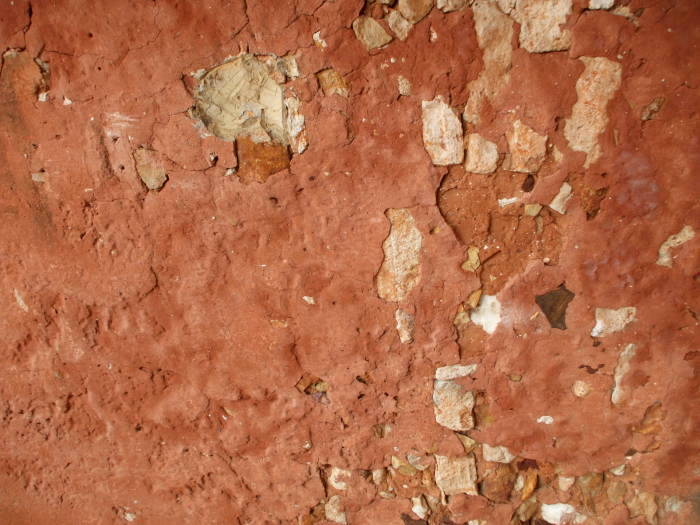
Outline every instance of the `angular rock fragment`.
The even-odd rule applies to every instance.
[[[618,309],[596,308],[595,312],[596,322],[591,332],[591,336],[596,337],[604,337],[623,330],[629,323],[635,320],[636,311],[636,307],[624,307]]]
[[[534,203],[536,204],[526,204],[524,207],[524,212],[526,216],[535,217],[538,215],[542,208],[542,205],[538,204]]]
[[[611,397],[611,402],[614,404],[619,404],[624,398],[624,390],[621,385],[624,377],[630,370],[630,363],[636,353],[636,345],[632,344],[627,344],[621,353],[614,371],[614,382]]]
[[[492,173],[497,167],[499,157],[496,144],[485,139],[479,134],[474,133],[468,135],[466,141],[466,151],[465,170],[472,173],[487,174]]]
[[[300,154],[304,152],[308,146],[308,142],[305,129],[305,118],[300,109],[300,103],[298,99],[294,97],[287,97],[285,100],[285,106],[287,111],[286,120],[287,129],[290,146],[293,153]]]
[[[637,492],[632,498],[625,502],[628,509],[630,520],[640,516],[644,517],[647,523],[653,525],[657,523],[656,518],[658,507],[655,496],[653,494],[646,492]]]
[[[426,16],[432,9],[434,4],[434,0],[398,0],[397,7],[398,10],[404,18],[414,25]]]
[[[268,143],[262,142],[258,143],[246,137],[240,136],[236,142],[239,167],[237,174],[241,181],[245,183],[255,182],[263,183],[272,175],[288,168],[290,164],[289,152],[287,146],[282,144]]]
[[[552,328],[563,330],[567,330],[565,319],[567,306],[573,299],[576,296],[563,285],[562,283],[559,287],[544,294],[535,297],[535,302],[541,309],[547,318]]]
[[[576,83],[577,100],[573,107],[571,117],[565,121],[564,134],[572,150],[586,153],[584,168],[588,167],[600,157],[601,149],[598,140],[599,135],[604,132],[608,124],[607,105],[621,85],[621,64],[602,57],[580,57],[586,68]]]
[[[396,327],[401,343],[411,343],[413,340],[413,335],[415,320],[413,315],[399,308],[395,312]]]
[[[134,151],[133,155],[138,175],[149,190],[160,190],[168,179],[165,169],[161,164],[156,152],[145,148],[140,148]]]
[[[464,110],[463,116],[466,121],[478,125],[480,118],[480,114],[484,100],[493,101],[498,95],[503,87],[509,83],[512,58],[512,50],[513,22],[511,18],[500,11],[494,3],[487,0],[476,0],[472,7],[478,44],[483,53],[484,68],[477,79],[468,84],[469,98]]]
[[[449,380],[436,380],[434,383],[433,398],[435,419],[438,424],[455,431],[466,431],[474,428],[474,421],[472,412],[475,400],[473,392],[466,389],[456,382]]]
[[[328,96],[335,94],[348,98],[350,93],[348,85],[342,75],[332,68],[331,68],[320,71],[317,75],[318,80],[325,95]]]
[[[464,271],[471,272],[475,272],[479,268],[481,264],[479,254],[479,249],[474,246],[469,246],[467,250],[467,260],[460,266]]]
[[[482,295],[478,307],[472,310],[470,317],[472,322],[482,327],[483,330],[489,334],[493,334],[495,331],[501,320],[501,305],[496,296],[490,295]]]
[[[484,460],[493,462],[502,463],[510,463],[514,460],[516,456],[511,453],[507,447],[503,446],[492,446],[484,443],[482,446],[482,453]]]
[[[474,373],[479,365],[476,364],[472,364],[468,365],[450,365],[437,368],[435,374],[435,380],[448,381],[462,377],[466,377]]]
[[[578,380],[574,382],[571,388],[573,394],[577,397],[582,398],[588,395],[591,391],[591,387],[585,381]]]
[[[326,519],[332,522],[342,524],[347,524],[346,514],[343,508],[341,499],[339,495],[334,495],[328,499],[324,507],[325,515]]]
[[[484,475],[479,487],[481,494],[493,502],[502,503],[508,502],[516,480],[516,475],[510,465],[499,463],[493,468],[488,470]]]
[[[658,265],[671,268],[673,260],[672,258],[671,249],[682,245],[695,237],[695,230],[690,226],[686,224],[679,232],[668,237],[668,238],[660,247],[658,251],[658,257],[656,263]]]
[[[558,486],[559,490],[565,492],[569,490],[573,486],[575,482],[575,478],[573,477],[558,476],[557,481]]]
[[[535,514],[539,508],[539,505],[535,497],[530,498],[526,498],[517,509],[516,512],[517,518],[523,523],[527,523]]]
[[[391,42],[392,38],[385,30],[378,21],[370,17],[364,16],[360,16],[353,22],[352,27],[356,36],[365,46],[369,50],[375,49],[383,46]]]
[[[665,102],[665,97],[657,97],[649,104],[643,108],[641,115],[641,121],[647,121],[653,119],[656,114],[660,111],[663,106]]]
[[[257,57],[249,54],[244,54],[207,72],[200,81],[195,94],[195,104],[193,115],[200,119],[211,133],[221,139],[231,141],[236,140],[239,136],[246,137],[255,142],[271,142],[288,145],[288,136],[285,124],[285,112],[283,90],[271,73],[275,71]]]
[[[422,235],[416,226],[415,221],[409,210],[405,209],[387,209],[386,215],[391,224],[390,232],[383,244],[384,260],[376,277],[376,283],[378,296],[386,301],[402,302],[420,280],[420,253],[422,245]]]
[[[561,186],[559,191],[550,203],[549,208],[561,214],[565,214],[568,202],[572,196],[572,187],[568,182],[564,182]]]
[[[547,139],[546,135],[540,135],[528,126],[518,120],[514,122],[513,127],[506,135],[509,148],[509,153],[506,157],[503,167],[505,170],[526,173],[536,173],[544,162],[546,153],[546,143]]]
[[[565,50],[569,48],[571,43],[571,32],[567,29],[561,29],[560,25],[565,23],[572,10],[572,0],[518,0],[511,15],[521,26],[520,33],[520,46],[530,52],[537,53]]]
[[[540,509],[543,520],[552,525],[566,525],[582,523],[586,520],[585,516],[577,512],[575,508],[571,505],[563,503],[555,503],[553,504],[542,504]]]
[[[437,0],[436,7],[446,13],[458,10],[463,8],[467,6],[472,0]]]
[[[476,468],[474,457],[470,455],[456,458],[436,455],[435,482],[444,495],[452,495],[459,494],[478,495],[476,484],[477,477]]]
[[[413,26],[413,24],[404,18],[398,10],[390,10],[386,18],[388,25],[391,30],[399,40],[403,41],[407,38],[409,33]]]
[[[592,10],[604,10],[611,9],[614,4],[614,0],[589,0],[588,8]]]
[[[411,500],[412,507],[411,508],[412,512],[421,519],[426,519],[430,513],[430,509],[423,495],[422,494],[415,497],[412,497]]]
[[[422,132],[424,147],[429,154],[434,165],[442,166],[461,163],[464,157],[463,134],[461,122],[452,109],[438,96],[433,101],[422,101],[422,119],[423,125]]]

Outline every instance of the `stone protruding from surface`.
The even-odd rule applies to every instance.
[[[272,142],[288,145],[289,140],[285,124],[285,110],[282,88],[273,77],[271,67],[253,55],[245,54],[208,71],[201,80],[195,93],[195,106],[193,115],[199,118],[209,131],[218,138],[229,141],[236,140],[238,136],[246,137],[255,142]]]
[[[573,189],[568,182],[564,182],[561,186],[559,191],[550,203],[549,206],[550,208],[560,214],[565,214],[568,202],[572,196]]]
[[[285,106],[287,111],[286,120],[287,129],[290,147],[294,153],[299,154],[303,153],[308,146],[308,141],[305,129],[305,118],[300,109],[301,103],[296,97],[287,97],[285,100]]]
[[[624,398],[625,392],[622,386],[622,381],[625,376],[630,370],[630,363],[636,354],[636,344],[627,344],[620,354],[617,364],[614,371],[614,382],[611,397],[611,402],[614,404],[619,404]]]
[[[329,498],[324,507],[325,515],[326,519],[332,522],[337,523],[344,525],[347,524],[346,514],[343,508],[341,499],[339,495],[334,495]]]
[[[482,446],[482,453],[484,460],[492,462],[503,463],[510,463],[514,460],[516,456],[511,453],[507,447],[503,446],[491,446],[484,443]]]
[[[575,508],[571,505],[563,503],[555,503],[553,504],[542,504],[540,509],[543,520],[552,525],[562,525],[583,523],[586,519],[584,516],[577,512]]]
[[[490,295],[482,295],[477,308],[473,309],[470,316],[471,321],[481,327],[486,333],[490,334],[494,333],[501,320],[501,305],[496,296]]]
[[[434,0],[398,0],[397,7],[398,10],[405,19],[414,24],[423,19],[431,10],[434,4]]]
[[[466,151],[465,170],[472,173],[487,174],[494,172],[496,170],[499,156],[496,144],[487,140],[477,133],[467,134],[466,143]]]
[[[484,68],[477,79],[468,84],[469,96],[463,115],[466,121],[475,124],[479,124],[480,114],[484,100],[493,101],[498,95],[503,87],[509,83],[512,58],[512,50],[513,22],[511,18],[503,13],[493,2],[486,0],[477,0],[472,7],[478,44],[483,53],[482,57]]]
[[[572,150],[586,153],[585,169],[600,158],[601,150],[598,140],[599,135],[606,130],[608,122],[607,105],[621,85],[621,68],[620,64],[603,57],[580,57],[586,68],[576,83],[577,100],[573,107],[571,116],[565,123],[564,134]]]
[[[422,101],[422,120],[423,124],[422,131],[424,146],[434,165],[442,166],[462,163],[464,156],[463,132],[460,120],[449,105],[443,102],[442,98],[438,96],[433,101]]]
[[[411,343],[413,340],[413,335],[415,323],[415,320],[413,315],[399,308],[395,312],[396,327],[401,343]]]
[[[327,478],[328,484],[337,490],[343,490],[343,491],[348,489],[348,482],[352,476],[352,472],[348,470],[333,466],[331,468]]]
[[[596,322],[591,332],[591,336],[596,337],[605,337],[617,332],[621,331],[630,323],[635,320],[636,312],[636,307],[625,307],[617,309],[596,308],[595,313]]]
[[[436,7],[446,13],[454,11],[461,9],[465,7],[469,4],[471,0],[437,0]]]
[[[391,42],[392,38],[386,31],[378,21],[370,17],[364,16],[360,16],[353,22],[352,27],[356,36],[364,45],[369,50],[379,48]]]
[[[530,52],[537,53],[566,50],[571,46],[571,32],[567,29],[563,29],[559,26],[565,23],[572,10],[572,0],[518,0],[511,14],[516,21],[521,25],[519,41],[521,47]]]
[[[409,33],[413,26],[413,24],[404,18],[398,10],[390,10],[386,18],[388,25],[391,30],[399,40],[403,41],[407,38]]]
[[[165,169],[161,164],[159,159],[155,151],[144,148],[138,148],[133,154],[137,173],[143,182],[149,190],[160,190],[168,179]]]
[[[384,259],[376,278],[378,296],[386,301],[392,301],[399,302],[404,300],[410,292],[419,282],[421,269],[420,260],[420,253],[422,245],[422,236],[416,225],[413,217],[408,209],[387,209],[386,215],[391,224],[390,233],[383,243]]]
[[[412,87],[410,81],[406,77],[399,75],[397,78],[397,85],[398,91],[401,96],[410,96],[412,92]]]
[[[547,136],[539,134],[520,120],[516,120],[513,125],[512,129],[506,133],[509,151],[504,163],[504,169],[511,171],[525,173],[536,173],[544,162],[546,154],[546,146]]]
[[[435,482],[444,495],[448,495],[464,494],[476,496],[478,493],[476,484],[477,478],[475,459],[472,455],[461,457],[451,457],[436,455]]]
[[[614,0],[589,0],[588,8],[592,10],[604,10],[611,9],[614,5]]]
[[[695,230],[690,226],[686,224],[679,232],[668,237],[668,238],[660,247],[658,251],[658,257],[656,263],[658,265],[668,267],[672,267],[673,260],[672,257],[671,249],[678,247],[687,242],[695,237]]]
[[[466,431],[474,428],[474,421],[472,412],[475,400],[473,392],[468,390],[458,383],[451,380],[435,380],[433,394],[434,411],[436,422],[441,425],[452,430],[459,431]]]
[[[437,368],[435,374],[435,380],[448,381],[462,377],[466,377],[474,373],[477,370],[478,364],[471,364],[469,365],[450,365]]]

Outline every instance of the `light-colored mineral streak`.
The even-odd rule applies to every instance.
[[[376,283],[378,296],[386,301],[402,302],[420,280],[421,267],[420,262],[420,253],[422,245],[422,236],[416,225],[413,217],[408,209],[392,209],[386,210],[386,215],[391,224],[390,232],[383,244],[384,260],[376,277]]]
[[[476,33],[479,46],[483,53],[482,57],[484,68],[477,79],[468,84],[469,97],[462,117],[469,123],[478,124],[480,120],[480,114],[484,100],[493,102],[503,88],[509,83],[512,58],[512,52],[513,22],[511,18],[500,11],[494,3],[488,0],[477,0],[472,6]]]
[[[576,82],[577,100],[573,107],[571,117],[567,119],[564,128],[564,134],[572,150],[586,153],[584,168],[588,167],[601,156],[601,148],[598,141],[599,135],[606,130],[608,122],[607,105],[621,85],[621,64],[602,57],[580,57],[586,68]]]
[[[673,260],[672,257],[671,249],[682,245],[695,237],[695,231],[692,226],[686,225],[679,232],[668,237],[668,238],[660,247],[658,251],[658,257],[656,263],[658,265],[668,267],[672,267]]]
[[[617,364],[614,371],[614,382],[611,397],[611,402],[614,404],[619,404],[624,399],[625,391],[622,386],[623,379],[630,369],[631,368],[630,363],[636,354],[636,345],[628,343],[620,354]]]

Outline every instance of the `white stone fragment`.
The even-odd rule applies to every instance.
[[[483,138],[480,134],[472,133],[467,136],[466,145],[466,151],[465,170],[472,173],[486,174],[491,173],[496,169],[499,157],[496,144]]]
[[[296,97],[288,97],[283,100],[287,111],[286,118],[286,130],[288,135],[290,146],[293,152],[299,154],[303,153],[308,146],[308,141],[305,129],[305,118],[300,109],[301,103]]]
[[[636,307],[624,307],[618,309],[596,308],[595,312],[596,322],[591,332],[591,336],[596,337],[604,337],[623,330],[629,323],[635,320],[636,312]]]
[[[599,135],[604,132],[608,125],[607,105],[621,85],[621,65],[603,57],[580,57],[586,68],[576,82],[577,100],[572,109],[571,117],[567,119],[564,128],[564,134],[572,150],[587,153],[583,168],[587,168],[601,156],[601,150],[598,140]]]
[[[435,374],[435,380],[446,381],[468,376],[474,373],[477,370],[478,364],[471,364],[469,365],[450,365],[437,368]]]
[[[572,196],[572,187],[568,182],[564,182],[561,186],[558,193],[550,203],[549,206],[551,209],[561,214],[565,214],[568,202]]]
[[[316,303],[315,298],[310,296],[303,296],[302,298],[304,302],[308,303],[306,304],[315,305]]]
[[[418,518],[423,519],[427,519],[430,510],[426,501],[422,494],[411,498],[411,502],[412,506],[411,510]]]
[[[47,92],[43,91],[45,92],[40,92],[37,97],[39,102],[47,102],[48,100],[48,92]]]
[[[472,429],[474,425],[472,410],[473,410],[475,400],[473,392],[466,389],[461,385],[451,380],[435,380],[433,394],[434,414],[437,423],[445,427],[455,431],[466,431]]]
[[[485,443],[482,446],[482,453],[484,460],[493,462],[504,463],[510,463],[514,460],[516,456],[511,453],[507,447],[503,446],[492,446]]]
[[[565,23],[572,10],[572,0],[518,0],[511,15],[521,26],[520,33],[520,46],[530,52],[537,53],[569,49],[571,42],[571,32],[567,29],[561,29],[560,25]]]
[[[474,457],[470,455],[456,458],[436,455],[435,482],[444,495],[453,495],[462,493],[470,495],[478,495],[476,483],[477,477],[475,461]]]
[[[413,315],[399,308],[395,312],[396,328],[398,332],[401,343],[411,343],[413,340],[413,335],[415,323],[415,320]]]
[[[541,423],[546,425],[550,425],[554,423],[554,418],[550,416],[540,416],[537,420],[538,423]]]
[[[24,312],[28,312],[29,308],[19,291],[16,289],[14,289],[14,295],[16,302],[20,309],[24,311]]]
[[[409,33],[413,26],[413,24],[407,20],[396,10],[390,10],[386,18],[388,25],[391,30],[399,40],[403,41],[407,38]]]
[[[335,523],[343,524],[347,524],[346,512],[344,512],[340,496],[336,495],[330,497],[325,504],[324,508],[326,519]]]
[[[614,371],[614,382],[611,397],[611,402],[614,404],[618,404],[623,400],[625,392],[621,384],[624,377],[630,370],[630,363],[636,354],[636,344],[627,344],[621,353]]]
[[[568,491],[573,485],[575,481],[575,478],[573,477],[558,476],[558,480],[557,478],[559,490],[560,490],[564,492]]]
[[[490,295],[482,295],[477,308],[473,309],[470,316],[472,322],[480,326],[483,330],[489,334],[493,334],[495,331],[501,320],[501,305],[496,296]]]
[[[515,203],[520,199],[517,197],[510,197],[512,198],[508,198],[498,199],[498,206],[502,208],[510,205]]]
[[[672,259],[671,249],[682,245],[695,237],[695,230],[690,226],[686,224],[679,232],[668,237],[668,238],[660,247],[658,251],[658,257],[656,263],[658,265],[668,267],[672,267],[673,260]]]
[[[571,389],[573,394],[577,397],[583,398],[588,395],[591,391],[591,387],[585,382],[580,380],[576,380],[573,385]]]
[[[390,232],[383,244],[384,260],[376,277],[376,283],[378,296],[386,301],[402,302],[420,280],[421,267],[420,262],[420,253],[422,245],[422,236],[416,225],[413,217],[408,209],[392,209],[386,210],[386,215],[391,224]]]
[[[123,517],[124,515],[124,519],[128,522],[132,522],[135,521],[136,517],[136,514],[131,512],[124,512]]]
[[[73,103],[71,99],[67,97],[63,96],[63,105],[66,106],[70,105]]]
[[[32,181],[40,183],[42,183],[46,181],[46,172],[42,170],[42,171],[32,173],[31,175]]]
[[[614,0],[589,0],[588,8],[594,10],[598,10],[602,9],[604,10],[611,9],[614,5]]]
[[[556,503],[554,504],[542,504],[540,508],[543,520],[553,525],[567,525],[573,523],[584,523],[586,517],[578,513],[574,507],[568,504],[560,503]]]
[[[338,490],[347,490],[348,486],[348,481],[352,475],[351,471],[344,469],[339,468],[334,466],[332,467],[328,476],[328,483],[334,488]]]
[[[609,470],[610,473],[617,476],[621,476],[624,475],[626,469],[626,465],[624,463],[620,465]]]
[[[326,41],[320,36],[320,31],[316,31],[318,32],[313,33],[312,38],[315,44],[320,47],[323,48],[329,47]]]
[[[422,118],[423,126],[422,134],[425,149],[429,154],[434,165],[442,166],[462,163],[464,156],[463,132],[460,120],[449,105],[443,102],[442,97],[437,96],[433,101],[422,101]]]

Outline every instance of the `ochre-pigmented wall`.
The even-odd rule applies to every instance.
[[[12,1],[0,5],[0,336],[0,521],[4,524],[346,524],[350,525],[687,524],[700,523],[699,250],[700,5],[694,0],[242,0]]]

